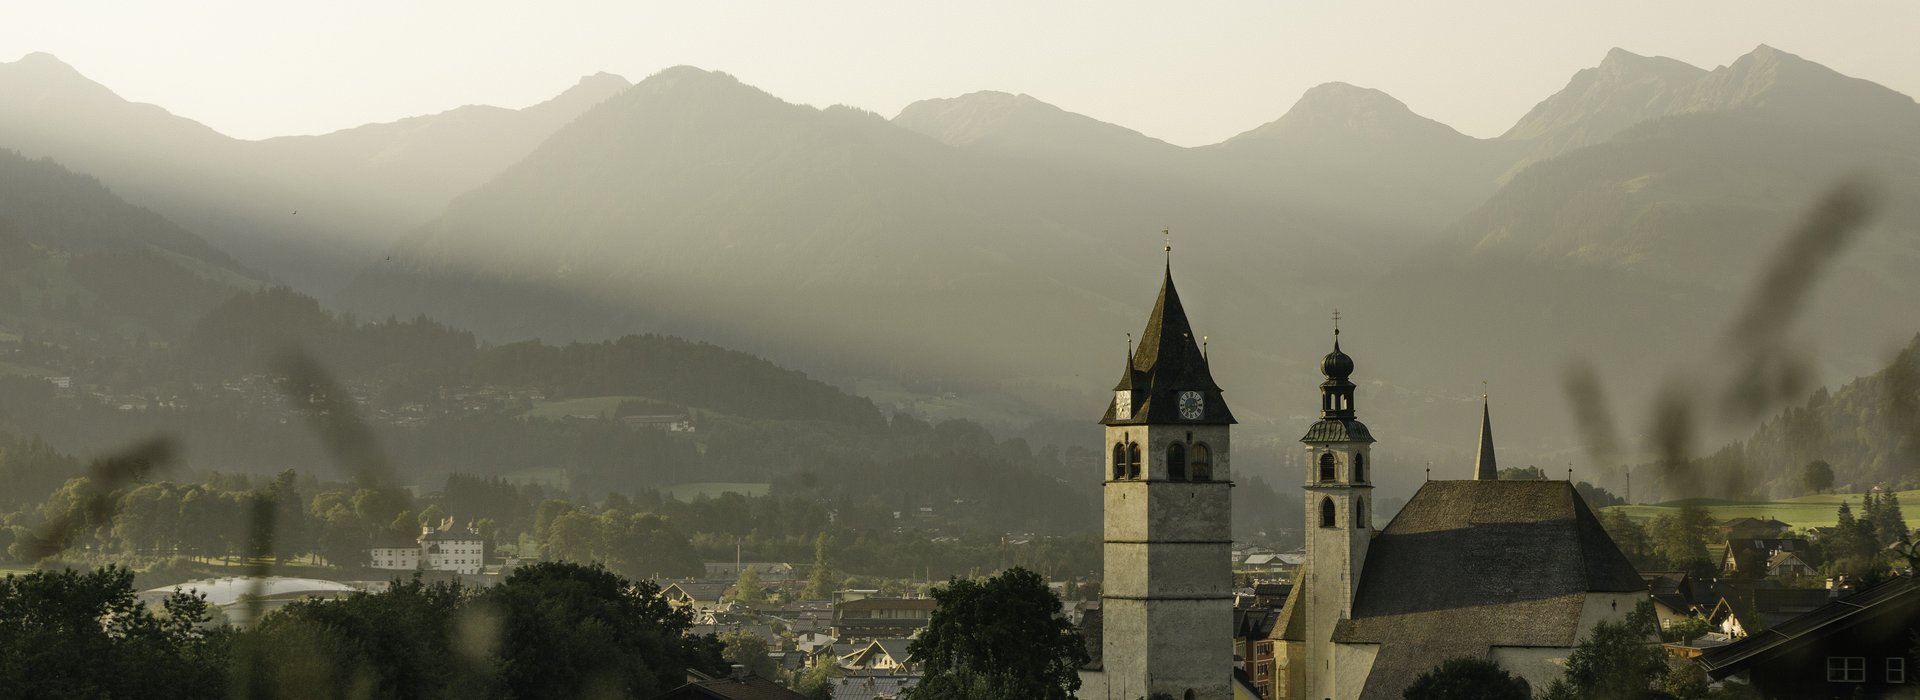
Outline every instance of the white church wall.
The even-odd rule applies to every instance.
[[[1370,674],[1379,650],[1379,644],[1330,644],[1333,648],[1333,687],[1331,691],[1337,700],[1350,700],[1357,699],[1363,690]]]
[[[1523,679],[1528,683],[1530,690],[1537,694],[1564,674],[1568,657],[1572,651],[1572,647],[1493,647],[1491,651],[1492,661],[1508,672]]]

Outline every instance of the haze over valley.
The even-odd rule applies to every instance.
[[[1282,460],[1309,403],[1333,308],[1341,309],[1369,391],[1369,412],[1396,429],[1391,459],[1455,463],[1464,458],[1483,379],[1517,458],[1614,479],[1614,469],[1581,452],[1561,378],[1571,363],[1589,362],[1605,381],[1630,462],[1652,459],[1648,409],[1657,393],[1716,357],[1737,313],[1802,214],[1843,177],[1858,176],[1879,193],[1913,191],[1920,111],[1911,98],[1766,45],[1711,69],[1614,49],[1492,139],[1473,138],[1417,114],[1384,92],[1336,82],[1309,89],[1288,112],[1215,145],[1184,148],[1022,95],[985,91],[915,102],[891,118],[850,108],[794,105],[727,74],[684,65],[629,82],[598,73],[525,110],[475,106],[315,136],[235,140],[158,107],[127,102],[46,53],[0,66],[0,144],[94,177],[117,194],[193,232],[249,285],[284,283],[362,318],[429,316],[494,344],[537,338],[556,343],[655,332],[715,342],[795,367],[876,401],[882,411],[974,419],[1004,432],[1042,424],[1046,441],[1069,441],[1110,380],[1097,347],[1119,352],[1164,261],[1160,228],[1171,230],[1172,259],[1244,424]],[[1803,391],[1878,369],[1915,329],[1884,322],[1913,308],[1916,212],[1910,199],[1892,195],[1816,284],[1781,342],[1804,359]],[[1699,450],[1740,435],[1752,424],[1706,417]]]

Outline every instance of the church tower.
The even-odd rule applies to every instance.
[[[1169,269],[1137,349],[1129,348],[1126,366],[1104,416],[1106,447],[1103,469],[1104,526],[1101,653],[1107,696],[1131,700],[1159,693],[1187,700],[1229,700],[1232,696],[1232,603],[1229,427],[1236,423],[1211,375],[1206,353],[1192,332]]]
[[[1359,689],[1337,689],[1331,638],[1339,621],[1349,618],[1373,531],[1371,520],[1370,448],[1374,440],[1365,425],[1356,419],[1355,386],[1350,380],[1355,362],[1340,349],[1337,325],[1333,351],[1322,360],[1322,416],[1300,441],[1306,446],[1305,503],[1306,560],[1301,581],[1297,581],[1305,608],[1307,654],[1306,693],[1299,697],[1320,698],[1353,696]]]

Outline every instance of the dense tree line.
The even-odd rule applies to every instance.
[[[276,698],[648,698],[682,683],[689,669],[715,674],[727,669],[719,639],[689,636],[690,615],[669,605],[652,582],[630,580],[596,566],[551,563],[519,568],[494,587],[477,588],[450,582],[396,581],[388,590],[331,600],[304,600],[267,614],[253,630],[216,627],[202,598],[174,593],[157,613],[135,599],[131,573],[123,569],[31,573],[0,579],[0,697],[184,698],[233,697]]]
[[[1663,472],[1675,486],[1698,491],[1705,487],[1720,497],[1787,497],[1816,493],[1833,488],[1859,492],[1877,484],[1902,491],[1920,486],[1920,411],[1920,336],[1916,336],[1886,368],[1835,389],[1818,388],[1799,405],[1789,407],[1767,421],[1747,439],[1730,445],[1708,457]],[[1809,464],[1823,464],[1827,473],[1807,472]]]
[[[286,471],[270,477],[215,473],[193,483],[158,480],[108,484],[88,475],[68,478],[37,503],[17,499],[0,514],[0,558],[32,565],[40,534],[53,522],[68,524],[56,545],[63,560],[129,563],[151,567],[159,584],[214,574],[212,559],[231,563],[264,559],[282,563],[298,559],[358,572],[366,565],[369,546],[410,546],[424,528],[451,520],[456,528],[473,528],[489,545],[489,555],[598,562],[629,578],[680,578],[702,575],[702,561],[726,561],[736,557],[801,563],[821,559],[823,539],[832,541],[831,585],[843,584],[847,576],[924,580],[1022,565],[1066,580],[1098,575],[1098,541],[1091,535],[1010,537],[1003,528],[970,527],[963,518],[931,525],[879,498],[811,493],[746,496],[731,492],[681,501],[647,489],[630,496],[616,492],[599,501],[576,500],[540,486],[461,474],[449,475],[442,489],[417,495],[400,488],[363,488]],[[0,452],[0,467],[28,474],[77,468],[76,461],[28,440],[18,450]]]

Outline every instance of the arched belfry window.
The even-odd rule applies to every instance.
[[[1118,480],[1125,478],[1126,451],[1124,445],[1117,443],[1113,446],[1112,455],[1112,480]]]
[[[1330,497],[1324,497],[1320,509],[1320,526],[1327,528],[1338,527],[1336,520],[1336,508],[1334,503]]]
[[[1193,481],[1209,481],[1213,480],[1211,453],[1209,446],[1205,443],[1195,443],[1191,449],[1188,460],[1190,477]]]
[[[1185,480],[1187,476],[1187,457],[1185,447],[1181,442],[1175,442],[1169,445],[1167,452],[1167,461],[1168,479],[1173,480]]]
[[[1356,499],[1354,503],[1353,516],[1353,528],[1360,529],[1369,527],[1370,523],[1367,518],[1365,499]]]
[[[1127,444],[1126,478],[1131,479],[1139,479],[1141,476],[1141,452],[1137,443]]]
[[[1362,483],[1367,481],[1366,470],[1367,466],[1366,461],[1366,457],[1364,453],[1356,453],[1353,457],[1353,468],[1352,481],[1358,483]]]
[[[1319,481],[1324,482],[1331,482],[1336,480],[1336,458],[1333,453],[1329,452],[1321,453],[1318,463],[1319,467]]]

